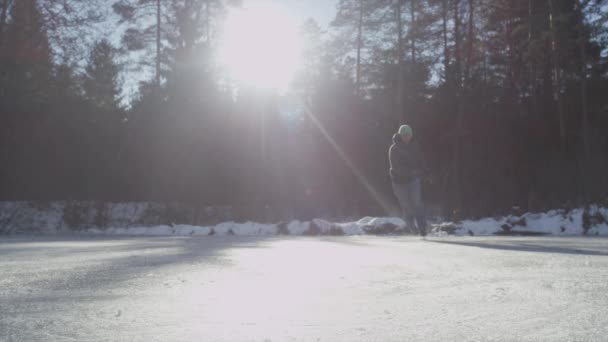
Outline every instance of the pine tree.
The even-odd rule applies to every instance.
[[[90,45],[83,42],[83,37],[94,37],[100,34],[100,28],[97,24],[108,19],[105,12],[106,0],[37,0],[42,15],[49,40],[53,53],[53,57],[57,60],[75,62],[79,62],[86,58]]]
[[[119,168],[122,159],[121,152],[125,147],[126,130],[123,111],[120,107],[120,65],[116,62],[117,52],[110,42],[104,39],[97,42],[91,50],[82,80],[82,85],[84,92],[84,97],[90,109],[85,113],[86,121],[82,123],[83,128],[87,133],[84,138],[85,154],[83,158],[86,162],[82,171],[94,180],[86,183],[84,189],[86,198],[112,198],[119,192],[118,183],[125,172]]]
[[[118,109],[120,100],[119,95],[120,91],[119,78],[120,68],[116,61],[116,49],[106,40],[100,40],[93,48],[90,53],[88,64],[85,69],[84,80],[83,85],[86,97],[92,104],[98,108],[106,110],[114,111]]]
[[[141,60],[140,64],[148,66],[154,65],[155,73],[155,80],[157,88],[161,86],[161,82],[171,68],[172,50],[175,50],[176,39],[188,31],[197,42],[203,41],[210,46],[214,36],[216,19],[223,10],[222,2],[218,0],[119,0],[113,4],[113,11],[119,15],[121,23],[127,26],[123,39],[123,44],[129,51],[146,51],[145,58]]]
[[[338,31],[333,44],[336,48],[341,64],[345,64],[350,75],[354,76],[356,97],[362,97],[364,89],[369,82],[369,73],[365,70],[375,45],[380,43],[373,38],[375,32],[379,31],[382,24],[382,18],[386,16],[386,8],[387,0],[340,0],[337,5],[337,13],[331,25],[334,30]]]
[[[164,42],[166,35],[163,25],[163,17],[167,17],[169,2],[174,0],[119,0],[113,4],[113,10],[120,18],[120,23],[128,25],[121,42],[130,51],[146,51],[146,55],[145,59],[140,61],[140,64],[147,65],[155,65],[155,79],[157,91],[161,84]]]
[[[11,19],[7,28],[3,67],[5,76],[0,87],[0,94],[5,95],[7,99],[17,104],[28,104],[43,103],[48,97],[50,88],[49,83],[52,69],[51,52],[43,18],[35,0],[23,0],[15,2],[11,9],[10,15]]]

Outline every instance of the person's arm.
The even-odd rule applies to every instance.
[[[402,174],[404,173],[403,166],[401,165],[402,161],[401,162],[400,157],[396,147],[393,145],[389,150],[389,156],[390,172],[394,175],[398,177],[402,178],[406,175]]]

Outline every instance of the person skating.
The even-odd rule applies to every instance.
[[[414,139],[413,131],[409,125],[401,125],[397,133],[393,137],[393,143],[389,149],[390,175],[392,183],[393,191],[399,202],[404,218],[409,229],[418,231],[422,236],[426,235],[426,224],[425,210],[421,194],[421,180],[424,170],[424,160],[417,143]]]

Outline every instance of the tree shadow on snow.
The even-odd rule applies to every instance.
[[[499,250],[510,251],[546,253],[554,253],[578,255],[599,256],[608,256],[608,240],[602,239],[605,243],[601,245],[585,246],[584,247],[570,241],[561,241],[557,239],[552,239],[536,240],[534,243],[530,242],[512,241],[512,240],[502,242],[492,241],[465,241],[443,240],[435,240],[427,239],[426,241],[434,243],[470,247],[474,247]]]
[[[161,284],[166,281],[167,269],[175,266],[196,268],[213,267],[228,267],[234,262],[229,253],[239,249],[266,248],[268,239],[260,237],[223,237],[153,238],[104,237],[97,239],[58,238],[35,240],[15,240],[14,245],[7,243],[0,244],[0,258],[9,263],[3,265],[0,261],[0,269],[8,267],[13,263],[26,265],[34,263],[44,264],[52,274],[40,274],[41,269],[34,267],[30,273],[26,268],[15,270],[19,277],[24,277],[20,284],[29,291],[20,291],[5,298],[6,304],[19,305],[35,302],[71,303],[81,293],[95,293],[108,291],[121,293],[125,291],[112,291],[120,289],[141,278],[148,278],[148,282]]]

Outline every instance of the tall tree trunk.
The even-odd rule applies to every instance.
[[[461,46],[462,44],[460,30],[460,15],[459,11],[460,0],[453,0],[454,10],[454,35],[455,57],[455,78],[454,89],[457,107],[456,120],[456,133],[454,147],[454,158],[453,162],[454,178],[454,211],[456,215],[455,219],[459,219],[463,209],[461,187],[461,158],[462,120],[464,109],[464,102],[462,84],[462,73]]]
[[[160,89],[161,75],[160,76],[161,54],[160,40],[161,32],[161,0],[157,0],[156,5],[156,62],[156,84],[157,90]]]
[[[0,0],[1,2],[0,23],[0,47],[1,49],[4,42],[4,33],[7,15],[8,8],[12,0]]]
[[[582,191],[585,201],[589,201],[589,175],[591,155],[589,137],[589,133],[588,93],[587,70],[587,57],[586,44],[587,38],[585,32],[583,6],[582,0],[578,0],[576,4],[578,35],[578,45],[581,65],[580,68],[580,83],[581,109],[582,115],[581,132],[583,143],[583,156],[582,181],[581,183],[583,188]]]
[[[400,123],[405,123],[403,91],[404,93],[404,79],[403,42],[403,23],[402,12],[403,0],[396,0],[396,5],[397,3],[395,14],[396,18],[397,30],[397,51],[398,73],[396,98],[397,104],[397,118]]]
[[[530,100],[529,111],[529,118],[527,128],[529,139],[535,136],[534,128],[536,121],[535,119],[538,107],[537,103],[536,78],[536,65],[531,52],[533,48],[533,40],[534,36],[533,27],[533,4],[534,0],[528,0],[528,57],[528,95]],[[529,212],[536,209],[536,196],[537,187],[536,182],[537,166],[536,168],[537,160],[535,153],[533,149],[527,149],[528,183],[527,205]],[[534,139],[530,145],[534,145]]]
[[[533,27],[532,23],[533,15],[533,0],[528,0],[528,42],[530,42],[532,38],[532,33]]]
[[[455,72],[457,89],[458,93],[462,84],[462,62],[461,45],[462,41],[460,30],[460,12],[459,14],[460,2],[462,0],[453,0],[454,20],[454,38],[455,68]]]
[[[357,26],[358,30],[357,41],[357,49],[356,72],[356,96],[359,100],[361,93],[361,53],[362,47],[363,15],[363,0],[359,0],[359,16]]]
[[[466,53],[466,58],[464,78],[464,87],[466,88],[469,86],[471,65],[472,63],[473,50],[474,30],[474,0],[468,0],[468,25]]]
[[[566,136],[565,125],[565,116],[561,94],[562,86],[560,64],[555,19],[555,15],[554,0],[548,0],[549,8],[549,21],[551,37],[551,49],[553,69],[554,86],[553,95],[554,100],[558,107],[560,142],[562,150],[563,152],[565,149],[565,140]]]
[[[410,33],[411,55],[412,64],[413,66],[416,62],[416,33],[417,29],[416,20],[416,0],[410,0]]]
[[[447,28],[448,16],[448,0],[442,0],[442,30],[443,42],[444,64],[445,80],[448,85],[450,81],[449,72],[450,56],[448,46],[448,32]]]
[[[536,81],[535,64],[531,53],[532,49],[533,39],[533,0],[528,0],[528,56],[528,91],[528,95],[530,98],[532,103],[535,104],[536,100],[535,92],[536,86],[535,87]],[[536,105],[532,105],[532,109],[535,110]]]

